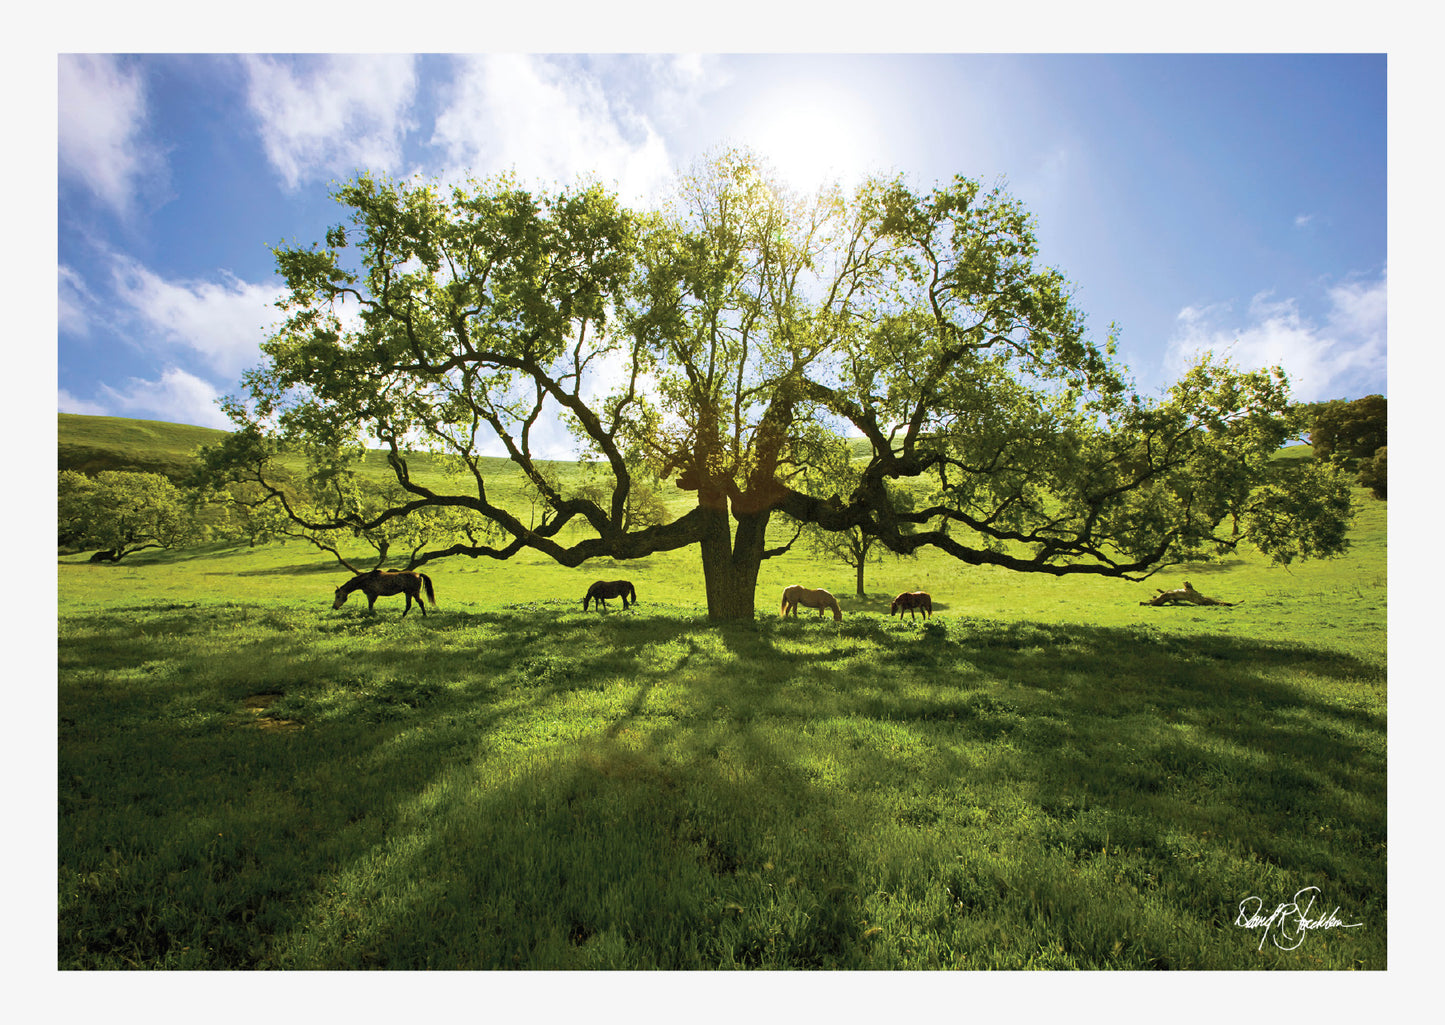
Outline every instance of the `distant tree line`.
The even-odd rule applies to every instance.
[[[149,548],[170,549],[196,542],[205,534],[192,497],[162,474],[136,471],[106,470],[90,476],[75,470],[59,471],[57,498],[58,542],[61,550],[95,550],[91,562],[118,562],[128,555]]]
[[[185,474],[114,468],[88,473],[74,469],[60,470],[57,497],[58,546],[65,551],[94,551],[92,561],[115,562],[145,549],[173,549],[213,539],[257,544],[300,540],[330,554],[350,570],[361,571],[341,550],[362,541],[371,551],[377,568],[396,555],[401,568],[414,568],[429,547],[459,541],[475,546],[496,533],[495,524],[462,508],[425,507],[377,522],[376,512],[403,503],[403,490],[395,480],[379,485],[335,464],[299,477],[277,467],[273,452],[257,450],[251,475],[232,465],[220,476],[202,459]],[[1380,501],[1387,498],[1387,400],[1379,394],[1352,400],[1338,399],[1304,406],[1314,458],[1349,471]],[[814,554],[846,563],[856,571],[856,590],[863,595],[864,565],[881,559],[886,547],[860,528],[832,532],[802,522],[795,524]],[[817,453],[805,472],[815,487],[847,494],[857,487],[860,471],[846,443]],[[641,471],[624,510],[625,522],[635,529],[668,522],[659,476]],[[909,488],[892,487],[892,502],[900,509],[913,509],[915,497]],[[600,482],[584,484],[579,493],[600,502],[604,489]],[[523,491],[533,505],[547,506],[544,490]]]
[[[371,550],[374,569],[398,554],[403,568],[411,568],[420,549],[453,534],[478,540],[463,514],[430,509],[368,527],[310,528],[290,517],[284,509],[318,521],[334,517],[338,510],[353,510],[364,514],[394,501],[395,482],[378,485],[348,472],[297,479],[283,474],[280,486],[264,493],[247,480],[233,480],[219,487],[208,479],[204,465],[195,466],[178,482],[165,473],[108,469],[89,474],[73,469],[59,470],[57,492],[57,547],[64,552],[93,551],[92,562],[116,562],[146,549],[171,550],[218,540],[252,545],[300,540],[328,553],[354,572],[362,571],[341,550],[362,541]]]
[[[1352,400],[1337,399],[1313,404],[1309,407],[1313,425],[1309,436],[1315,458],[1355,470],[1360,485],[1370,488],[1376,499],[1385,500],[1387,492],[1387,400],[1379,394]]]

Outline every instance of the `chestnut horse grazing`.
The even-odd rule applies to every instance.
[[[783,591],[781,613],[785,617],[791,613],[796,618],[798,605],[818,609],[820,618],[824,609],[831,609],[836,622],[843,618],[837,601],[831,593],[822,589],[808,589],[798,585],[791,585]]]
[[[423,573],[412,571],[391,571],[374,570],[355,576],[336,589],[333,609],[339,609],[346,601],[351,592],[359,589],[368,597],[369,611],[374,613],[374,605],[377,597],[394,595],[400,593],[406,595],[406,606],[403,617],[409,612],[414,598],[426,617],[426,607],[420,595],[424,586],[428,601],[436,603],[431,579]]]
[[[629,606],[629,596],[632,604],[636,604],[637,598],[634,586],[629,580],[608,581],[595,581],[589,588],[584,599],[584,611],[588,609],[589,602],[595,601],[598,608],[605,611],[605,599],[621,597],[624,610]]]
[[[915,610],[923,610],[926,619],[930,617],[932,612],[931,596],[927,592],[917,591],[900,593],[893,601],[890,610],[890,617],[896,612],[901,619],[903,610],[908,610],[912,619],[915,614]]]

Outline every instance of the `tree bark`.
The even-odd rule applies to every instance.
[[[736,536],[730,536],[730,518],[726,507],[710,506],[702,509],[704,519],[701,549],[709,618],[722,621],[751,620],[755,617],[755,591],[763,554],[768,512],[736,516]]]

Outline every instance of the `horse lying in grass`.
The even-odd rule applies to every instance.
[[[890,617],[896,613],[901,617],[904,610],[908,611],[912,619],[915,615],[915,610],[922,610],[926,619],[930,617],[932,612],[931,596],[925,591],[899,593],[893,601],[890,610]]]
[[[598,608],[605,611],[605,599],[622,598],[624,610],[629,607],[629,596],[632,604],[636,604],[637,600],[635,588],[630,581],[618,580],[616,581],[597,581],[590,586],[584,598],[584,611],[588,610],[589,602],[595,601]]]
[[[434,606],[436,602],[431,579],[425,574],[413,571],[391,571],[373,570],[355,576],[336,589],[333,609],[339,609],[346,601],[351,592],[359,589],[367,596],[369,605],[368,611],[374,613],[374,605],[377,597],[394,595],[400,593],[406,595],[406,605],[402,618],[409,612],[414,598],[424,617],[428,614],[420,593],[424,586],[427,598]]]
[[[793,585],[786,588],[783,593],[780,614],[785,617],[791,613],[796,618],[798,605],[818,609],[820,618],[824,609],[831,609],[836,622],[843,618],[837,601],[831,593],[822,589],[808,589],[798,585]]]

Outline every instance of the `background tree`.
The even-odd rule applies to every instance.
[[[538,472],[547,482],[545,489],[530,478],[524,479],[520,487],[520,493],[528,504],[528,530],[537,526],[538,512],[546,509],[546,493],[555,493],[560,486],[554,469],[539,465]]]
[[[1363,486],[1371,489],[1373,496],[1380,500],[1387,500],[1387,446],[1381,446],[1371,459],[1361,461],[1358,477],[1359,483]]]
[[[215,513],[214,535],[227,540],[243,541],[251,547],[285,538],[291,522],[279,508],[264,501],[265,496],[256,485],[243,482],[233,482],[220,489],[205,488],[206,503]]]
[[[1309,438],[1315,457],[1322,460],[1346,461],[1371,459],[1379,449],[1387,445],[1387,401],[1382,395],[1371,395],[1355,400],[1333,400],[1312,405],[1313,420]]]
[[[803,541],[814,553],[846,565],[854,570],[855,595],[866,598],[865,569],[869,563],[880,564],[888,550],[879,538],[856,526],[840,530],[827,530],[813,523],[799,524]],[[807,470],[809,490],[818,493],[852,495],[861,480],[861,466],[856,466],[852,446],[844,439],[838,439],[837,444],[821,451]],[[889,499],[898,510],[911,512],[915,505],[912,492],[906,488],[890,487]],[[899,529],[906,533],[911,532],[912,524],[902,523]]]
[[[648,462],[636,451],[624,452],[624,460],[631,474],[631,483],[622,512],[622,526],[624,531],[664,525],[672,518],[663,493],[670,483],[661,479],[654,464]],[[583,460],[584,471],[583,482],[575,486],[576,494],[600,506],[608,503],[613,485],[611,474],[594,460]]]
[[[1386,499],[1387,400],[1382,395],[1372,395],[1351,401],[1337,400],[1314,404],[1308,407],[1311,420],[1310,440],[1315,457],[1343,467],[1354,467],[1359,485],[1370,488],[1376,499]]]
[[[243,526],[249,534],[264,533],[267,538],[300,540],[332,555],[340,564],[353,572],[363,571],[342,550],[364,545],[374,552],[371,569],[383,567],[397,549],[406,554],[401,567],[412,568],[426,549],[463,539],[475,544],[496,534],[490,524],[463,507],[423,506],[398,514],[394,507],[410,497],[393,478],[378,485],[356,473],[357,452],[312,450],[308,463],[311,471],[299,480],[277,461],[277,445],[248,430],[232,436],[221,445],[203,449],[195,479],[223,495],[236,509],[232,521]]]
[[[95,484],[91,477],[81,472],[73,470],[61,470],[58,477],[57,507],[58,545],[60,549],[80,550],[85,540]]]
[[[155,473],[124,471],[102,471],[91,478],[77,471],[60,471],[58,479],[57,506],[60,545],[81,550],[97,549],[91,560],[117,562],[134,552],[151,548],[172,549],[201,541],[204,533],[186,494],[166,477]]]
[[[571,567],[601,555],[625,560],[697,544],[712,618],[752,618],[759,565],[792,545],[768,542],[774,512],[831,531],[856,529],[902,555],[931,545],[964,562],[1055,574],[1088,573],[1139,579],[1166,564],[1215,556],[1249,542],[1281,561],[1342,550],[1349,484],[1325,466],[1311,467],[1310,485],[1286,493],[1265,471],[1279,445],[1302,430],[1280,371],[1248,373],[1205,359],[1157,402],[1134,395],[1112,351],[1089,340],[1061,273],[1037,267],[1032,220],[1014,199],[962,178],[922,194],[895,178],[799,198],[778,186],[750,154],[726,154],[682,179],[669,209],[635,214],[594,185],[536,197],[507,178],[442,190],[363,176],[337,190],[351,220],[328,231],[323,246],[276,250],[288,291],[285,324],[264,345],[265,363],[247,376],[248,400],[228,403],[241,440],[224,445],[243,458],[248,438],[283,439],[313,453],[352,451],[377,438],[407,499],[373,514],[347,509],[333,524],[371,527],[425,508],[467,509],[499,531],[498,543],[457,542],[424,550],[416,562],[458,555],[506,558],[528,547]],[[548,478],[531,449],[532,432],[542,417],[564,421],[598,467],[606,487],[585,493]],[[546,500],[542,521],[527,524],[490,493],[477,456],[482,432],[493,435]],[[814,492],[804,472],[848,423],[870,450],[851,494]],[[664,523],[638,524],[628,509],[638,480],[633,457],[692,498],[687,512]],[[451,453],[467,472],[464,487],[425,486],[409,475],[403,444]],[[892,483],[926,480],[939,497],[923,508],[900,508]]]

